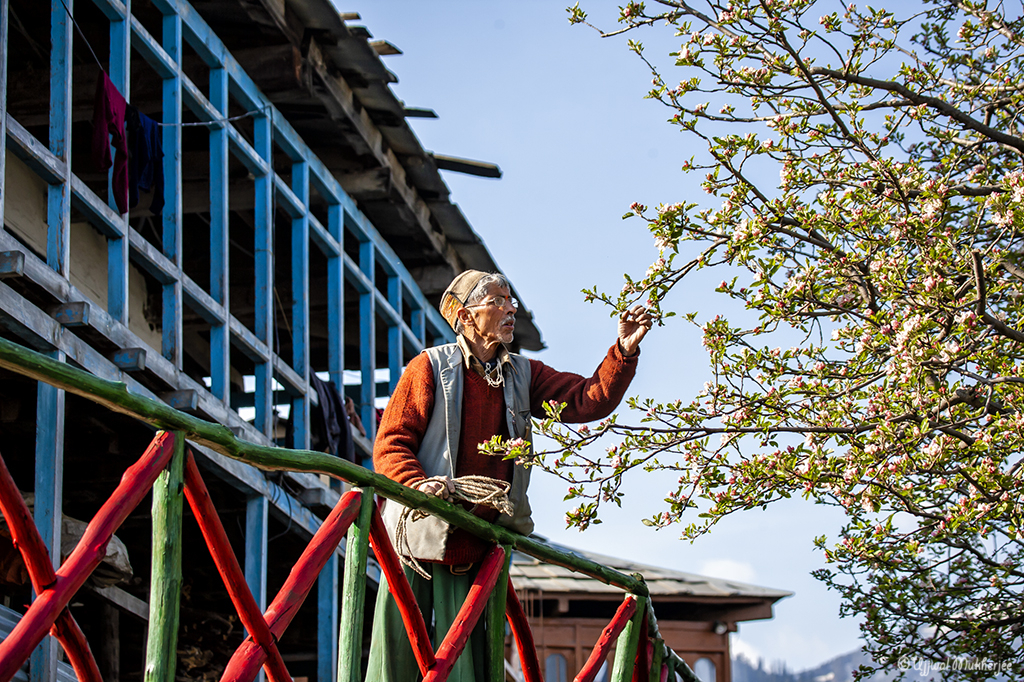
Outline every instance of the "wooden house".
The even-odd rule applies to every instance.
[[[657,614],[659,631],[666,644],[684,659],[703,682],[727,682],[731,681],[729,634],[736,631],[739,622],[773,618],[773,604],[793,593],[637,563],[623,559],[562,547],[578,555],[627,574],[639,573],[644,576]],[[566,682],[582,666],[622,599],[621,591],[597,580],[556,565],[543,563],[527,555],[514,553],[510,576],[529,619],[546,682]],[[605,667],[596,682],[606,682],[609,670]],[[614,654],[608,656],[609,666]]]

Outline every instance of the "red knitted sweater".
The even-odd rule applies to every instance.
[[[413,486],[426,477],[416,455],[429,422],[434,402],[434,379],[428,356],[422,352],[406,367],[384,412],[375,443],[373,458],[375,471],[405,485]],[[635,373],[638,356],[624,357],[615,343],[590,379],[571,373],[557,371],[536,360],[531,360],[530,404],[534,417],[544,417],[543,402],[550,401],[567,404],[562,413],[563,421],[576,423],[605,418],[619,404]],[[508,437],[502,389],[489,386],[483,377],[468,369],[464,374],[462,425],[455,476],[481,475],[511,482],[513,462],[479,453],[477,445],[496,435]],[[483,558],[490,544],[459,528],[449,537],[443,564],[455,565],[477,562]],[[492,522],[498,513],[490,508],[480,508],[474,513]]]

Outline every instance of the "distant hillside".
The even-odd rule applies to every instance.
[[[732,662],[732,682],[853,682],[853,672],[861,665],[869,661],[868,656],[858,649],[830,660],[812,669],[799,672],[789,672],[782,666],[761,661],[752,662],[742,656],[734,658]],[[910,672],[903,678],[908,682],[923,682],[927,680],[942,681],[942,675],[930,670],[927,676],[915,670]],[[896,679],[898,671],[877,671],[873,676],[864,682],[891,682]],[[1008,678],[1004,676],[992,677],[993,682],[1006,682]]]

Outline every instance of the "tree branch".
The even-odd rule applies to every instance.
[[[1020,343],[1024,343],[1024,334],[1010,327],[987,311],[986,307],[987,289],[982,265],[981,254],[977,251],[972,251],[972,260],[973,272],[977,296],[975,303],[975,311],[979,318],[983,319],[987,324],[1004,336]]]
[[[849,83],[895,92],[916,104],[924,104],[929,106],[964,125],[965,127],[1013,149],[1019,153],[1024,154],[1024,139],[1006,134],[971,117],[942,99],[916,92],[900,83],[872,78],[850,73],[845,73],[824,67],[809,67],[810,73]]]

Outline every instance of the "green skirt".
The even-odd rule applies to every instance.
[[[366,682],[412,682],[421,678],[414,654],[399,611],[382,574],[376,602]],[[435,652],[439,647],[465,600],[479,565],[466,575],[453,575],[446,566],[435,564],[422,564],[433,577],[428,581],[406,567],[405,572],[425,620]],[[488,649],[485,619],[482,615],[448,678],[449,682],[485,682],[488,668]]]

